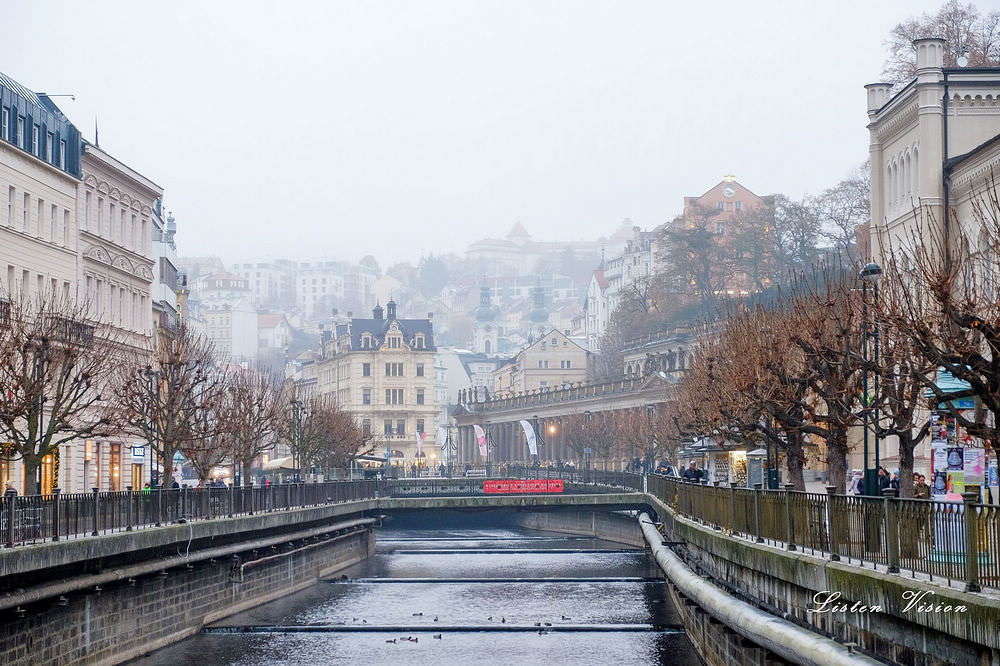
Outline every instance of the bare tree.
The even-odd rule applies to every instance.
[[[375,440],[370,434],[365,433],[351,414],[340,409],[333,400],[323,398],[317,398],[309,402],[303,418],[298,446],[298,455],[304,466],[321,468],[327,476],[331,469],[340,469],[347,468],[355,457],[363,452],[371,452]]]
[[[941,409],[946,409],[971,436],[981,438],[999,457],[1000,427],[995,417],[1000,411],[1000,279],[1000,187],[991,173],[986,185],[974,195],[971,215],[961,223],[953,210],[950,238],[944,236],[935,217],[925,207],[915,211],[916,224],[909,239],[883,238],[881,243],[888,285],[899,293],[882,312],[895,330],[906,335],[928,365],[916,367],[915,372]],[[942,371],[967,384],[966,390],[950,391],[940,385],[938,378]],[[978,398],[982,407],[971,413],[956,406],[955,399]]]
[[[590,450],[589,456],[591,461],[601,460],[606,470],[608,460],[615,451],[618,442],[617,429],[617,416],[612,412],[596,412],[572,415],[564,421],[563,429],[564,435],[569,446],[581,459],[586,459]]]
[[[174,337],[161,335],[149,363],[149,352],[136,352],[121,366],[115,393],[123,408],[125,423],[130,430],[144,437],[158,456],[163,467],[163,481],[172,478],[174,454],[186,450],[192,454],[199,447],[215,446],[212,441],[220,429],[220,421],[207,418],[205,410],[215,409],[224,394],[224,377],[216,367],[211,344],[203,337],[182,325]]]
[[[227,392],[225,404],[227,408],[227,449],[235,465],[240,465],[242,483],[250,484],[253,463],[266,452],[271,451],[280,438],[283,421],[290,412],[289,405],[281,386],[275,376],[265,368],[244,368],[236,366],[228,369],[226,374]]]
[[[852,262],[860,261],[858,246],[858,229],[866,229],[870,216],[870,162],[867,161],[854,172],[834,186],[823,191],[813,202],[815,212],[822,229],[821,235],[829,241]]]
[[[59,445],[73,440],[109,436],[118,432],[121,411],[113,399],[112,385],[113,371],[121,362],[123,346],[114,329],[99,326],[85,318],[86,308],[50,294],[28,299],[15,294],[0,299],[0,439],[8,443],[9,453],[23,458],[27,492],[41,492],[39,469],[44,457],[54,455],[58,464]]]
[[[938,37],[946,40],[944,66],[957,67],[959,57],[966,57],[968,66],[979,67],[994,67],[1000,64],[1000,12],[994,11],[983,14],[973,3],[963,4],[955,0],[949,0],[933,15],[925,13],[917,17],[911,17],[896,25],[890,32],[884,43],[888,51],[886,62],[883,69],[884,80],[892,83],[900,83],[908,81],[916,76],[916,65],[912,42],[919,38]]]

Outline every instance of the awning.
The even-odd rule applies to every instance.
[[[263,471],[291,470],[295,470],[292,457],[286,457],[282,458],[278,458],[265,463],[262,467]]]

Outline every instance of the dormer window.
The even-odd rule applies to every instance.
[[[424,349],[425,345],[425,338],[423,334],[419,334],[415,336],[415,348],[420,349]]]
[[[401,344],[401,336],[390,336],[387,338],[388,348],[400,348]]]
[[[368,349],[372,348],[372,338],[369,334],[364,334],[361,339],[361,349]]]

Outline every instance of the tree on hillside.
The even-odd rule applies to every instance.
[[[949,0],[936,13],[910,17],[893,27],[884,43],[887,49],[887,59],[883,69],[883,80],[892,83],[905,83],[916,76],[916,65],[912,42],[919,38],[937,37],[945,39],[944,64],[947,68],[959,66],[958,58],[964,55],[970,67],[994,67],[1000,65],[1000,11],[982,12],[973,3],[963,4],[955,0]]]
[[[445,262],[433,255],[421,259],[419,267],[419,288],[420,292],[425,298],[429,299],[439,294],[449,281],[449,273]]]

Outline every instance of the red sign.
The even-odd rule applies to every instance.
[[[505,479],[503,480],[484,480],[484,493],[489,494],[526,493],[562,493],[564,489],[563,479],[514,480]]]

